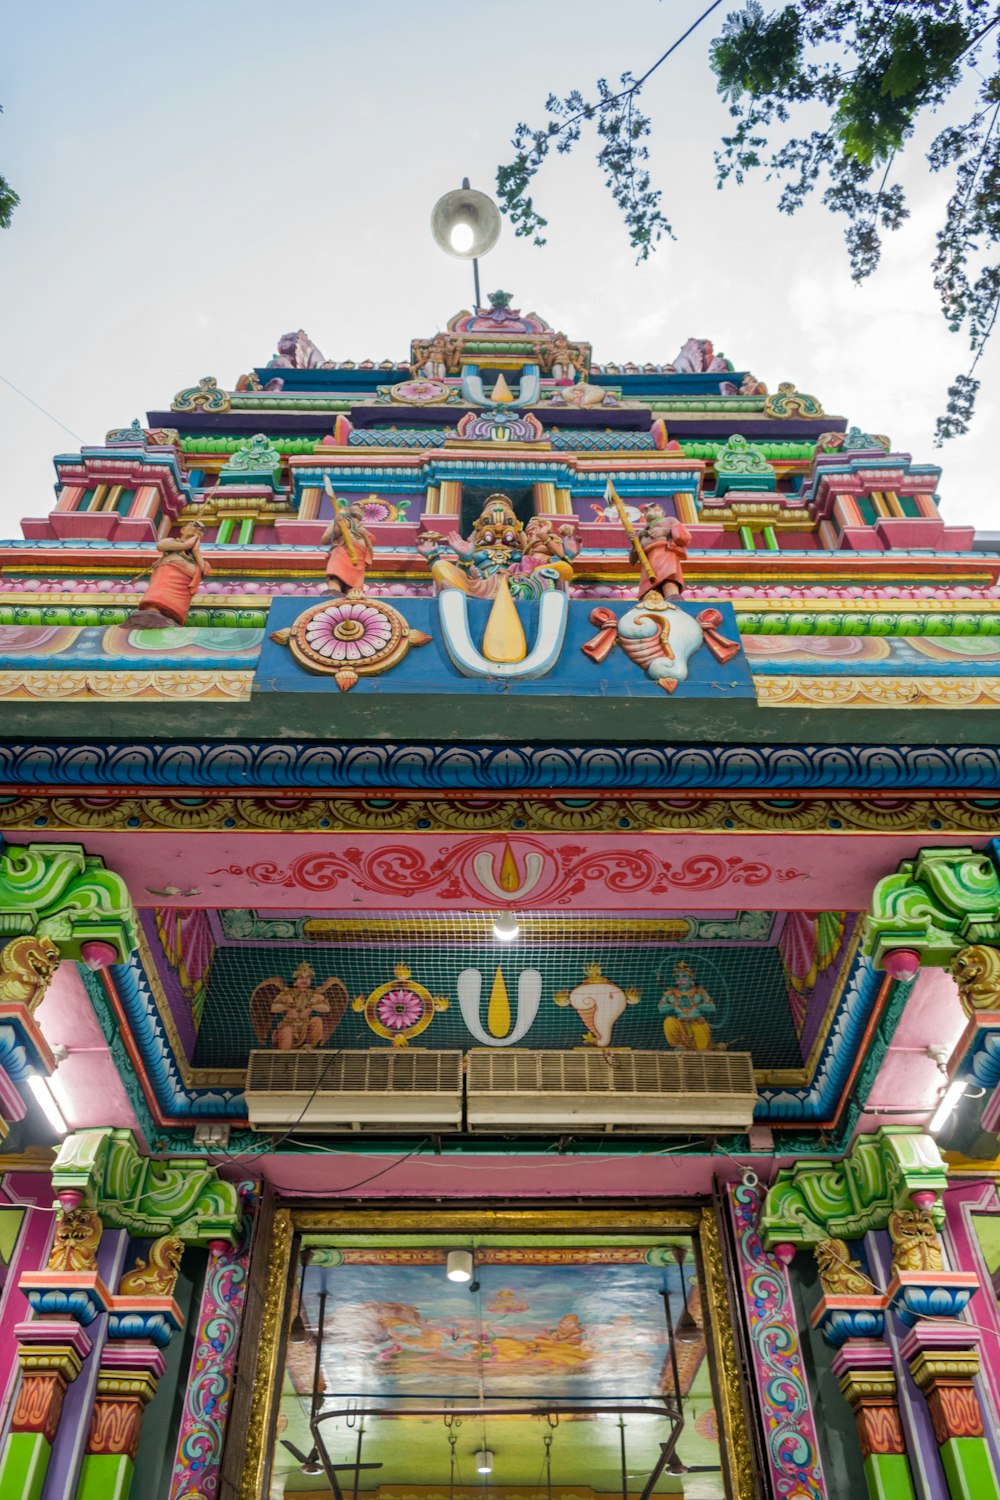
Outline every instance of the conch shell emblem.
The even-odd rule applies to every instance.
[[[650,679],[671,694],[687,677],[691,659],[704,643],[721,664],[739,653],[739,645],[721,635],[718,630],[723,618],[718,610],[707,608],[694,617],[667,600],[656,590],[650,590],[641,602],[618,617],[612,609],[600,608],[591,611],[590,623],[599,627],[598,633],[580,648],[597,663],[603,662],[616,642]]]
[[[641,995],[635,987],[622,988],[605,977],[598,963],[587,965],[584,981],[569,992],[559,991],[553,997],[555,1004],[562,1006],[571,1006],[576,1010],[587,1029],[586,1040],[603,1049],[611,1046],[613,1026],[628,1006],[639,1002]]]

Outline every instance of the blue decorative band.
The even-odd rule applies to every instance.
[[[1000,746],[761,745],[532,746],[246,743],[31,744],[8,742],[0,745],[0,786],[96,789],[106,793],[116,787],[229,791],[250,789],[383,791],[392,789],[449,792],[558,790],[654,792],[669,788],[760,792],[777,796],[782,790],[989,793],[1000,789]]]

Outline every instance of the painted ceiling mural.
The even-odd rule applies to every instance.
[[[728,911],[650,918],[521,915],[522,936],[511,947],[494,941],[491,918],[483,913],[402,916],[160,908],[143,911],[138,953],[99,976],[80,971],[109,1042],[131,1033],[126,1085],[139,1116],[159,1135],[196,1118],[246,1119],[243,1088],[248,1053],[257,1047],[277,1050],[506,1047],[749,1050],[759,1089],[758,1119],[786,1128],[835,1120],[863,1042],[885,1051],[900,999],[859,953],[856,914]]]
[[[536,1484],[548,1450],[554,1483],[619,1493],[622,1420],[630,1472],[640,1490],[669,1430],[652,1405],[675,1390],[665,1300],[674,1326],[683,1330],[675,1345],[684,1423],[677,1449],[684,1462],[719,1481],[717,1429],[697,1276],[691,1241],[589,1244],[566,1237],[540,1247],[523,1238],[476,1245],[473,1288],[446,1279],[447,1248],[411,1235],[406,1245],[380,1246],[335,1238],[313,1245],[301,1292],[307,1343],[289,1346],[280,1426],[284,1441],[309,1447],[308,1414],[314,1374],[321,1291],[326,1293],[321,1359],[325,1441],[335,1463],[355,1460],[360,1410],[365,1409],[362,1460],[382,1467],[362,1472],[361,1490],[411,1482],[445,1484],[451,1479],[451,1436],[455,1436],[456,1482],[475,1482],[474,1452],[482,1446],[494,1454],[493,1486]],[[510,1413],[519,1400],[572,1408],[544,1416]],[[453,1425],[434,1409],[458,1405],[468,1413]],[[677,1483],[665,1474],[655,1493],[667,1493]],[[651,1411],[616,1412],[618,1404],[643,1407]]]

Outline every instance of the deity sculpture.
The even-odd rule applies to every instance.
[[[581,544],[572,525],[567,524],[560,526],[557,534],[552,523],[544,518],[537,516],[530,518],[525,529],[524,565],[533,571],[541,566],[553,569],[563,581],[567,582],[573,578],[573,559],[580,554]]]
[[[250,1013],[253,1026],[260,1043],[285,1051],[323,1046],[345,1013],[348,1000],[347,992],[340,979],[332,978],[314,988],[314,971],[307,962],[296,967],[290,984],[274,976],[255,986],[250,999]]]
[[[43,998],[50,980],[61,960],[59,950],[47,935],[23,935],[13,939],[0,950],[0,1004],[23,1004],[32,1015]]]
[[[682,563],[686,558],[686,549],[692,539],[687,528],[675,518],[667,516],[661,504],[653,503],[642,508],[643,524],[633,540],[630,550],[630,560],[641,567],[637,597],[642,598],[654,589],[664,598],[675,597],[683,592],[684,581]]]
[[[695,973],[689,964],[681,960],[673,969],[672,985],[664,990],[657,1008],[665,1018],[663,1023],[664,1035],[669,1045],[680,1050],[702,1051],[712,1048],[710,1018],[716,1015],[716,1004],[704,987],[697,983]]]
[[[446,335],[439,333],[428,343],[415,345],[416,360],[411,366],[411,373],[415,380],[421,376],[431,380],[444,380],[454,356],[455,344]]]
[[[542,368],[549,367],[553,380],[573,382],[579,374],[582,378],[585,365],[582,354],[578,347],[570,344],[563,332],[558,331],[548,346],[536,345],[534,350],[537,361]]]
[[[846,1242],[840,1239],[830,1239],[817,1242],[814,1251],[821,1285],[824,1293],[829,1296],[844,1296],[871,1295],[874,1290],[870,1280],[862,1273],[859,1261],[851,1259]]]
[[[475,597],[495,599],[506,585],[514,599],[536,598],[542,592],[562,586],[572,574],[572,560],[580,551],[571,526],[562,527],[557,537],[550,522],[534,517],[525,528],[518,519],[509,499],[500,493],[489,496],[469,539],[425,529],[418,536],[417,549],[428,563],[438,589],[457,589]]]
[[[61,1214],[57,1222],[52,1245],[47,1262],[47,1270],[62,1272],[83,1272],[97,1270],[97,1251],[102,1233],[102,1223],[97,1213],[83,1207],[77,1207]]]
[[[133,628],[168,628],[185,624],[191,603],[204,577],[211,573],[211,566],[200,551],[205,528],[201,521],[189,520],[183,524],[177,537],[163,537],[155,543],[161,558],[153,565],[151,578],[137,610],[128,617],[126,624]]]
[[[374,539],[364,524],[364,505],[359,501],[352,501],[344,511],[338,508],[328,476],[324,483],[334,505],[334,516],[320,538],[321,545],[330,548],[326,562],[327,587],[331,593],[342,594],[363,588],[366,571],[374,561]]]

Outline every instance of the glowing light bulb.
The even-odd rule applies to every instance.
[[[471,225],[466,222],[460,221],[451,226],[450,239],[452,249],[458,253],[463,253],[469,250],[473,245],[475,236]]]
[[[446,1269],[447,1278],[451,1281],[465,1283],[471,1282],[473,1271],[473,1254],[467,1250],[456,1249],[448,1251]]]
[[[484,1475],[488,1475],[492,1473],[493,1469],[493,1460],[494,1456],[491,1450],[480,1450],[476,1455],[476,1461],[477,1473]]]
[[[516,917],[511,913],[501,913],[493,922],[493,933],[496,940],[500,942],[513,942],[518,938],[520,929]]]

